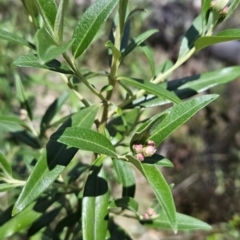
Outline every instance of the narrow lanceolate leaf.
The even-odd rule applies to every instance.
[[[56,43],[61,43],[62,41],[63,34],[64,18],[64,14],[67,8],[68,4],[68,0],[61,0],[58,7],[56,18],[54,24],[54,32],[53,36]]]
[[[5,219],[1,218],[1,222],[5,223],[0,227],[0,235],[2,239],[6,239],[8,237],[20,232],[21,230],[25,229],[40,217],[53,202],[57,200],[56,196],[52,198],[44,197],[46,198],[42,198],[38,201],[31,204],[19,214],[13,217],[11,217],[11,209],[8,209],[7,212],[9,214],[2,213],[9,218]]]
[[[129,155],[127,157],[130,162],[142,173],[149,183],[159,203],[162,207],[167,216],[167,219],[169,224],[175,233],[176,231],[177,233],[177,226],[176,211],[174,202],[170,187],[161,173],[156,166],[142,163],[139,160]]]
[[[141,49],[145,54],[148,60],[149,65],[151,70],[151,77],[154,78],[155,74],[155,64],[153,54],[151,50],[148,46],[144,45],[141,45],[140,47]]]
[[[194,98],[176,105],[171,108],[166,110],[169,113],[163,120],[159,125],[154,128],[152,133],[150,137],[148,138],[154,141],[157,146],[176,129],[184,123],[194,115],[194,114],[207,105],[218,97],[218,95],[214,94],[209,94],[211,95],[206,95]]]
[[[29,129],[28,128],[24,122],[16,116],[6,116],[8,115],[1,116],[0,114],[0,127],[1,131],[15,132],[18,131],[25,129]]]
[[[63,92],[48,108],[44,114],[41,121],[40,127],[42,132],[49,127],[50,124],[55,115],[59,112],[62,106],[66,101],[68,99],[69,93],[67,92]]]
[[[121,59],[121,61],[131,52],[138,46],[140,45],[147,39],[152,35],[157,32],[159,31],[155,29],[151,29],[153,30],[149,30],[141,34],[137,37],[131,41],[131,43],[127,46],[125,50],[122,54]]]
[[[0,186],[0,192],[4,192],[10,190],[17,187],[16,186],[15,184],[5,183],[1,183]]]
[[[169,90],[174,90],[178,89],[179,90],[190,89],[195,91],[199,93],[200,92],[206,91],[208,89],[221,84],[225,84],[226,83],[234,80],[240,76],[240,68],[239,66],[235,66],[233,67],[229,67],[218,70],[211,72],[204,73],[200,75],[195,75],[188,77],[180,79],[173,80],[169,82],[168,87]]]
[[[134,198],[128,197],[122,197],[124,198],[117,199],[109,203],[108,207],[109,209],[114,208],[118,208],[127,209],[133,212],[138,216],[138,203]]]
[[[182,40],[180,47],[178,59],[179,59],[187,54],[193,47],[195,42],[200,36],[202,32],[202,18],[201,13],[193,22],[191,26],[187,31]]]
[[[89,175],[86,182],[83,195],[82,206],[82,227],[83,239],[92,240],[104,240],[106,236],[108,224],[108,208],[109,196],[108,185],[102,165],[98,164],[92,166],[92,170]],[[98,163],[102,163],[99,160]],[[103,161],[103,157],[101,157]]]
[[[8,32],[1,29],[0,30],[0,39],[6,40],[10,42],[14,42],[28,47],[30,48],[34,48],[33,45],[23,38],[22,38],[17,35],[13,33]]]
[[[0,151],[0,169],[2,169],[4,174],[4,175],[8,175],[11,176],[12,174],[12,169],[11,165],[2,153]]]
[[[44,64],[40,63],[39,59],[36,55],[30,54],[28,55],[24,55],[19,57],[13,61],[13,65],[20,67],[29,67],[45,69],[62,73],[71,74],[73,73],[67,66],[56,60],[55,59],[48,62]]]
[[[212,228],[210,225],[202,221],[192,217],[179,213],[177,213],[176,216],[177,220],[178,230],[189,230],[187,231],[196,230],[211,230]],[[164,212],[161,212],[157,218],[153,219],[150,220],[152,221],[141,221],[142,224],[144,224],[144,226],[148,226],[152,228],[156,228],[171,229],[167,216]]]
[[[95,153],[104,154],[109,156],[116,157],[116,152],[114,147],[108,139],[103,135],[99,133],[92,130],[80,127],[70,127],[65,129],[61,129],[53,134],[51,137],[51,139],[65,144],[69,147],[73,147],[78,148],[82,150],[90,151]]]
[[[44,22],[47,29],[49,33],[50,33],[52,37],[54,33],[54,25],[57,13],[57,8],[56,4],[54,0],[36,0],[36,2],[38,6],[39,10]]]
[[[224,42],[235,40],[239,40],[240,38],[240,30],[238,29],[227,29],[229,30],[225,30],[213,36],[206,36],[198,38],[196,42],[194,44],[196,48],[196,51],[198,51],[209,46],[219,43]]]
[[[158,85],[152,83],[148,81],[143,80],[133,79],[125,77],[119,77],[118,79],[128,83],[128,84],[138,88],[141,89],[142,89],[149,93],[162,98],[167,99],[175,103],[180,103],[181,101],[175,94],[170,92],[164,88]]]
[[[118,1],[119,0],[98,0],[90,6],[87,10],[81,17],[75,30],[73,35],[74,41],[72,47],[72,51],[75,58],[76,58],[82,54],[90,44],[97,33],[110,14],[112,12]]]
[[[13,215],[14,215],[21,211],[28,205],[33,201],[45,190],[52,184],[63,170],[68,164],[74,156],[77,151],[76,147],[67,149],[66,145],[60,143],[55,141],[49,140],[46,147],[43,151],[38,159],[37,163],[28,179],[26,184],[23,189],[13,209]],[[58,128],[63,129],[67,127],[74,126],[81,126],[85,128],[91,128],[96,116],[98,110],[98,106],[93,106],[86,108],[82,109],[71,117]]]
[[[130,142],[131,147],[134,143],[139,143],[144,144],[151,135],[151,133],[163,120],[168,114],[167,112],[164,112],[157,114],[142,124],[137,130],[133,136]]]
[[[117,175],[118,181],[123,187],[122,196],[134,197],[135,193],[135,189],[136,187],[135,182],[135,178],[132,170],[128,162],[123,161],[115,159],[113,161],[113,165]]]
[[[26,110],[29,118],[32,119],[32,112],[28,98],[26,94],[21,80],[19,74],[18,76],[16,73],[15,78],[16,94],[18,99],[19,99],[21,106],[21,108],[27,109]]]
[[[144,164],[152,164],[164,167],[173,167],[173,163],[168,159],[158,154],[155,154],[150,157],[145,157],[144,162]]]
[[[41,64],[44,64],[57,57],[65,52],[69,49],[72,44],[73,40],[66,43],[58,46],[53,40],[47,31],[43,28],[41,29],[39,29],[36,34],[37,50],[39,59]]]

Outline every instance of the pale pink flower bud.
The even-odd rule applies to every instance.
[[[136,157],[139,161],[143,161],[144,159],[144,155],[142,153],[138,153],[135,155]]]
[[[142,153],[143,149],[143,148],[142,144],[136,143],[137,144],[133,144],[132,148],[134,153],[139,154],[137,153]]]
[[[150,157],[154,154],[156,150],[154,146],[145,146],[143,149],[143,155],[146,157]]]
[[[157,215],[153,208],[148,208],[146,212],[150,217],[152,216],[156,216]]]
[[[146,144],[148,146],[153,146],[155,149],[155,142],[151,140],[148,140]]]
[[[145,220],[149,219],[149,215],[146,213],[145,212],[142,216],[142,219],[146,219]]]

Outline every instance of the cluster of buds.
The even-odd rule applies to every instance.
[[[156,150],[154,141],[150,140],[149,139],[145,145],[140,144],[142,143],[137,143],[133,144],[132,148],[134,153],[135,153],[135,157],[140,161],[143,161],[145,157],[150,157],[154,154]]]
[[[152,219],[157,217],[158,215],[153,208],[148,208],[145,213],[141,215],[141,218],[144,220]]]

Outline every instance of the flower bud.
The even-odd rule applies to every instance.
[[[154,210],[153,208],[148,208],[146,212],[150,217],[154,216],[153,217],[157,215],[157,214]]]
[[[142,144],[138,143],[134,143],[136,144],[133,144],[132,148],[134,153],[139,154],[137,153],[142,153],[143,149],[143,148]]]
[[[135,155],[136,157],[139,161],[143,161],[144,159],[144,155],[142,153],[138,153]]]
[[[146,145],[149,146],[153,146],[155,149],[155,142],[151,140],[148,140]]]
[[[147,213],[143,213],[145,214],[142,214],[142,219],[146,220],[149,219],[149,215]]]
[[[149,157],[153,155],[155,152],[156,151],[155,146],[145,146],[143,149],[143,154],[145,157]]]

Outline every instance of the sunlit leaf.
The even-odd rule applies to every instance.
[[[179,213],[177,213],[176,216],[177,220],[178,230],[211,230],[212,228],[211,226],[204,222],[195,218]],[[152,228],[156,228],[171,229],[168,219],[165,213],[163,212],[161,212],[157,218],[150,220],[143,221],[142,219],[141,223],[145,225],[143,226],[148,226]]]
[[[47,31],[43,28],[37,31],[36,36],[37,48],[38,56],[42,65],[48,63],[49,61],[54,59],[68,50],[71,46],[73,42],[73,40],[61,45],[56,45],[56,44],[51,37]]]
[[[80,127],[70,127],[63,130],[61,129],[53,134],[51,137],[51,140],[54,140],[65,144],[69,147],[73,147],[78,148],[82,150],[91,151],[96,153],[103,154],[114,157],[117,157],[114,146],[111,143],[106,137],[99,133],[95,131],[88,129]]]
[[[131,52],[138,46],[141,44],[152,35],[157,32],[159,31],[155,29],[151,29],[153,30],[149,30],[141,34],[137,37],[131,41],[131,42],[126,48],[122,54],[121,59],[121,61]]]
[[[84,13],[81,17],[75,30],[73,36],[74,41],[72,45],[72,51],[75,58],[79,57],[86,49],[88,47],[99,30],[108,17],[115,7],[118,1],[119,0],[99,0],[91,4],[91,5]]]
[[[240,30],[238,29],[228,29],[223,31],[222,31],[215,35],[211,36],[204,36],[199,38],[195,41],[194,46],[196,47],[196,51],[200,51],[202,49],[215,44],[230,41],[235,40],[239,40],[240,38]]]
[[[117,199],[109,203],[108,207],[109,209],[114,208],[118,208],[127,209],[131,211],[137,215],[138,217],[138,203],[134,198],[128,197],[122,197],[124,198]]]
[[[64,18],[64,14],[67,8],[68,4],[68,0],[61,0],[59,4],[56,16],[54,23],[54,31],[53,36],[55,40],[57,43],[61,43],[62,41],[63,34]]]
[[[21,211],[28,205],[33,201],[45,190],[52,184],[72,159],[77,152],[77,148],[71,148],[67,149],[66,145],[60,143],[55,141],[49,140],[46,147],[42,152],[38,159],[37,163],[29,177],[26,184],[23,189],[14,206],[12,215],[14,215]],[[67,121],[60,126],[59,129],[64,129],[70,126],[81,126],[85,128],[91,128],[96,116],[99,107],[94,105],[90,107],[82,109],[78,112],[70,117]]]
[[[46,69],[62,73],[71,74],[73,73],[69,68],[60,62],[55,59],[48,62],[44,64],[41,64],[39,59],[36,55],[30,54],[28,55],[24,55],[17,58],[13,61],[13,65],[20,67],[29,67]]]
[[[212,95],[206,95],[194,98],[176,105],[171,108],[166,110],[169,113],[158,126],[155,126],[155,127],[150,135],[149,139],[153,140],[157,146],[167,137],[175,130],[193,116],[194,114],[207,105],[218,97],[218,95],[214,94],[210,94]]]
[[[38,6],[38,8],[45,24],[46,28],[51,35],[52,37],[54,33],[54,25],[57,13],[57,8],[56,4],[54,0],[36,0],[36,2]]]
[[[128,83],[128,84],[138,88],[141,89],[145,90],[147,92],[166,99],[170,100],[175,103],[179,103],[182,101],[173,93],[172,93],[160,86],[152,83],[148,81],[138,79],[134,79],[126,77],[118,77],[118,79]]]
[[[113,159],[113,166],[117,174],[118,181],[121,185],[122,183],[123,189],[122,196],[134,197],[136,187],[135,182],[135,178],[133,172],[131,168],[127,162],[115,159]]]
[[[0,39],[6,40],[12,42],[13,42],[26,46],[30,48],[34,48],[34,45],[29,42],[23,38],[20,37],[14,33],[12,33],[5,31],[1,29],[0,30]]]
[[[108,209],[109,195],[108,186],[105,175],[104,171],[101,165],[102,163],[103,157],[100,157],[92,167],[91,171],[86,181],[83,195],[82,206],[82,225],[83,239],[94,240],[105,240],[108,224]]]
[[[5,174],[6,175],[10,175],[11,177],[12,173],[12,169],[11,165],[2,153],[0,151],[0,167],[3,171]]]
[[[127,157],[130,162],[140,171],[147,180],[149,183],[159,203],[162,207],[167,216],[168,221],[171,225],[171,229],[175,232],[177,231],[177,226],[176,211],[174,202],[170,187],[161,173],[155,165],[145,164],[144,163],[129,155]]]

